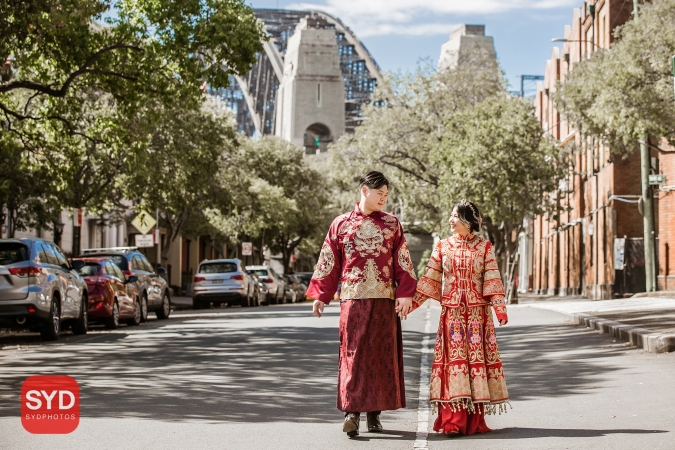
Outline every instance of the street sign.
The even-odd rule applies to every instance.
[[[614,238],[614,270],[623,270],[625,263],[625,238]]]
[[[155,245],[154,242],[153,234],[151,234],[137,235],[139,234],[135,235],[135,243],[136,247],[142,248],[147,247],[152,247]]]
[[[658,174],[656,175],[649,175],[648,179],[649,181],[649,185],[661,185],[666,183],[666,175],[662,174]]]
[[[137,229],[144,235],[148,234],[153,227],[155,226],[156,222],[152,215],[142,209],[132,221],[131,224]]]
[[[75,226],[81,227],[83,222],[83,216],[82,209],[78,207],[76,215]]]
[[[253,244],[250,242],[243,242],[242,245],[242,256],[251,256],[253,253]]]

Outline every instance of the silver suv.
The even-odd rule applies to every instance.
[[[72,325],[73,334],[86,334],[88,329],[88,293],[86,283],[75,270],[58,246],[47,240],[35,238],[23,239],[0,239],[0,327],[15,329],[28,329],[34,332],[39,331],[44,340],[57,340],[60,332],[67,325]]]
[[[267,285],[269,293],[269,302],[279,304],[285,302],[287,287],[286,281],[269,266],[265,265],[256,266],[246,266],[246,270],[250,272],[254,272],[260,279],[263,282]]]

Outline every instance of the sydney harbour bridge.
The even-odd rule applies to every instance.
[[[309,154],[324,149],[327,144],[338,138],[343,132],[352,132],[361,120],[363,107],[369,100],[376,85],[382,82],[382,73],[374,59],[350,29],[338,19],[323,12],[270,9],[259,9],[254,12],[263,23],[270,39],[264,43],[264,51],[250,72],[244,76],[232,76],[230,88],[209,92],[222,98],[230,109],[236,114],[238,130],[250,136],[277,135],[304,146]],[[304,103],[294,103],[293,108],[305,108],[304,104],[311,104],[305,116],[319,117],[321,110],[314,110],[317,104],[325,109],[329,107],[330,100],[329,95],[333,97],[333,105],[341,103],[344,119],[334,120],[335,125],[319,123],[300,125],[295,135],[304,134],[301,142],[289,135],[284,137],[281,127],[285,119],[276,116],[293,114],[291,107],[280,108],[280,88],[291,72],[294,78],[312,81],[312,101],[307,100],[308,95],[301,93],[309,89],[298,84],[289,87],[291,96],[304,99]],[[296,57],[298,67],[294,68],[293,63],[286,60],[289,45],[316,47],[315,42],[320,40],[315,33],[309,38],[311,42],[303,46],[290,38],[303,27],[333,38],[335,42],[324,43],[323,48],[304,51],[304,56]],[[303,71],[303,67],[310,67],[301,58],[314,58],[314,68]],[[334,71],[331,73],[331,57],[334,58]],[[343,88],[343,92],[336,94],[335,88]],[[325,56],[333,51],[337,56]]]

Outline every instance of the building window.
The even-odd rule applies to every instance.
[[[321,107],[321,83],[318,83],[317,86],[317,106],[320,107]]]

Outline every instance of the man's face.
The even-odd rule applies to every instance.
[[[370,189],[364,186],[361,191],[364,199],[365,204],[363,205],[366,209],[377,212],[382,211],[387,202],[388,196],[388,189],[386,185],[380,188],[374,189]]]

